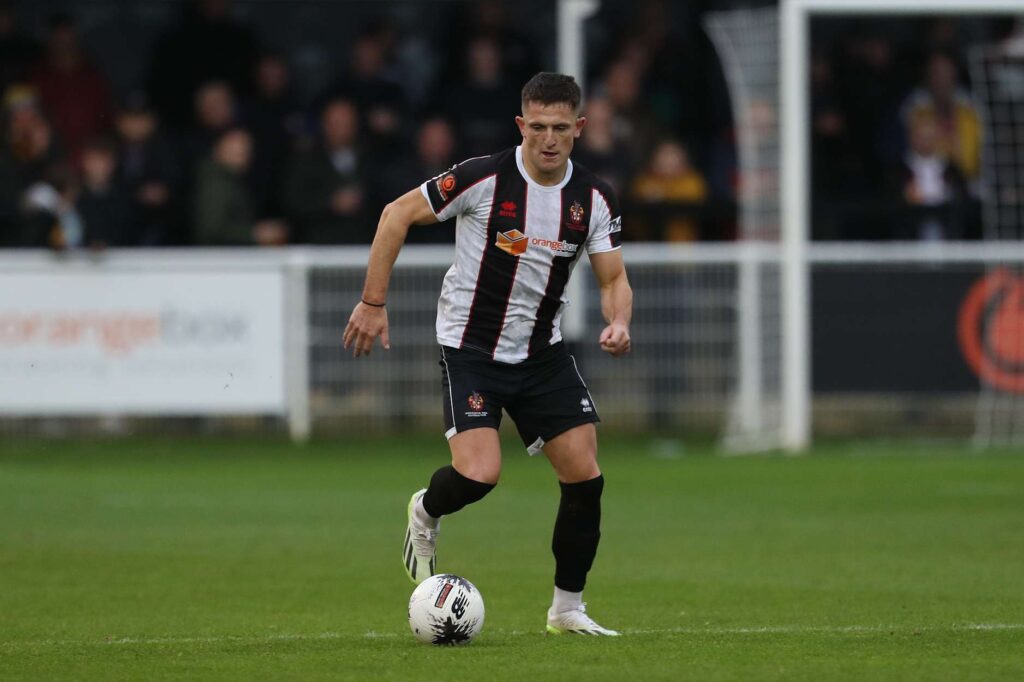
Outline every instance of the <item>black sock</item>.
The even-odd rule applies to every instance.
[[[581,592],[584,588],[587,574],[592,566],[600,538],[601,498],[604,482],[603,475],[596,478],[578,483],[561,483],[561,498],[552,541],[552,550],[556,560],[555,587],[570,592]]]
[[[436,518],[453,513],[460,510],[467,505],[480,500],[495,487],[495,484],[486,483],[475,481],[464,476],[449,465],[438,469],[433,475],[427,490],[422,499],[424,510],[431,516]]]

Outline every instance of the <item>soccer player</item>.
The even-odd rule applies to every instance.
[[[408,506],[408,525],[403,551],[406,571],[415,584],[436,572],[435,548],[441,518],[483,498],[498,482],[502,462],[498,431],[503,409],[511,416],[530,455],[543,452],[560,480],[561,498],[551,545],[555,559],[554,598],[547,615],[547,631],[616,636],[616,631],[603,628],[586,614],[581,595],[599,543],[603,477],[597,463],[596,407],[574,359],[563,345],[559,325],[567,282],[583,249],[600,286],[602,313],[608,323],[599,336],[600,347],[615,358],[629,352],[632,293],[621,257],[621,219],[616,199],[607,184],[568,158],[586,122],[579,114],[581,91],[571,76],[539,72],[522,89],[522,115],[515,118],[523,138],[520,146],[491,155],[466,160],[385,206],[371,250],[361,301],[354,307],[342,340],[356,357],[370,353],[378,336],[385,350],[390,348],[386,303],[391,271],[410,226],[456,218],[456,260],[445,276],[438,305],[436,328],[442,374],[444,420],[453,463],[434,472],[428,487],[413,494]]]

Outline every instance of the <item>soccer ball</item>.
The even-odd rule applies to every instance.
[[[410,627],[415,637],[423,642],[438,645],[455,645],[468,643],[480,633],[484,622],[484,604],[481,594],[471,582],[457,575],[444,574],[430,577],[420,584],[413,592],[409,601],[408,614]]]

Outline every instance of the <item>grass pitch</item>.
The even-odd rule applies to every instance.
[[[418,644],[408,631],[404,610],[411,590],[400,560],[407,499],[448,456],[442,438],[318,443],[302,447],[267,441],[160,441],[0,444],[0,679],[173,679],[532,680],[1024,680],[1024,453],[984,454],[916,446],[828,447],[802,458],[719,458],[705,449],[641,440],[603,439],[601,461],[607,478],[602,546],[585,596],[597,621],[626,633],[616,640],[543,635],[553,570],[549,544],[559,489],[545,460],[527,458],[518,444],[508,441],[503,482],[486,500],[443,522],[438,567],[467,576],[482,590],[488,611],[484,632],[469,648],[441,649]]]

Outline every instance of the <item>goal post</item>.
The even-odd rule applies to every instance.
[[[784,328],[783,339],[783,415],[784,447],[789,450],[801,450],[810,442],[811,430],[810,321],[810,280],[806,246],[809,238],[810,172],[809,82],[810,18],[814,15],[952,15],[967,14],[1018,15],[1024,12],[1024,5],[1017,0],[781,0],[779,25],[781,57],[779,73],[782,147],[781,164],[781,195],[783,258],[782,304]]]

